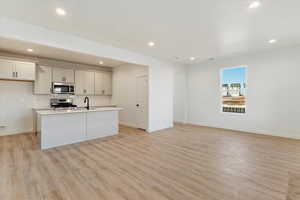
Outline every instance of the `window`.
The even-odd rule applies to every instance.
[[[246,113],[246,89],[247,85],[246,81],[246,75],[247,67],[245,66],[240,66],[242,67],[225,68],[221,69],[221,78],[222,108],[222,112],[229,113]]]

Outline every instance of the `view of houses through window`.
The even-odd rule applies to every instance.
[[[243,66],[239,67],[229,68],[224,68],[221,70],[222,90],[221,88],[222,94],[222,111],[224,112],[235,113],[245,113],[246,111],[246,89],[247,85],[246,80],[246,73],[247,67]]]

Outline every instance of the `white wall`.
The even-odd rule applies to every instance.
[[[186,123],[187,117],[187,66],[179,66],[175,68],[174,77],[174,120],[175,122]]]
[[[142,55],[122,49],[100,44],[96,42],[92,41],[72,35],[46,29],[38,26],[17,22],[17,21],[5,18],[0,18],[0,37],[25,41],[30,43],[65,49],[71,51],[83,53],[96,56],[109,58],[126,62],[150,67],[149,68],[149,132],[171,127],[173,126],[173,83],[174,75],[173,73],[175,64],[147,56]]]
[[[266,52],[262,52],[250,55],[218,60],[210,62],[195,65],[188,67],[188,122],[195,124],[207,126],[224,128],[271,135],[295,138],[300,138],[300,125],[299,121],[300,111],[300,94],[299,90],[300,82],[300,47],[279,49]],[[245,115],[239,114],[220,113],[220,92],[219,87],[220,81],[219,72],[220,68],[227,67],[238,66],[241,65],[248,65],[248,71],[247,109]]]
[[[148,75],[148,71],[147,67],[135,65],[124,65],[114,68],[113,73],[113,91],[112,104],[115,104],[124,109],[120,113],[119,119],[121,124],[133,127],[136,127],[136,77],[143,75]]]
[[[23,82],[0,81],[0,126],[5,124],[5,128],[0,127],[0,135],[4,135],[25,132],[31,132],[33,127],[32,116],[32,107],[34,100],[32,93],[33,89],[33,83]]]
[[[174,85],[174,69],[177,65],[173,64],[173,65],[153,60],[149,66],[149,129],[147,129],[151,132],[167,128],[173,127],[173,107]]]

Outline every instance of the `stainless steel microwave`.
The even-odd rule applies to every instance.
[[[52,93],[55,94],[69,94],[74,95],[75,93],[75,85],[72,83],[63,83],[53,82],[52,85]]]

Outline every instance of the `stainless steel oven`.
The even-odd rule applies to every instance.
[[[67,109],[76,108],[77,106],[73,104],[73,99],[71,98],[51,98],[50,101],[50,107],[56,109]]]
[[[75,91],[75,85],[72,83],[63,83],[53,82],[52,85],[52,93],[55,94],[69,94],[74,95]]]

